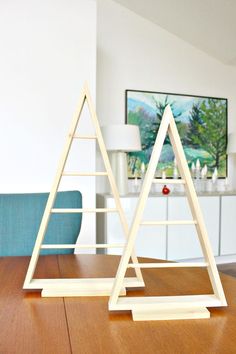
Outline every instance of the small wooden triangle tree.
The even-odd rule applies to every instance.
[[[202,214],[184,152],[173,115],[169,104],[164,112],[151,157],[142,188],[124,252],[121,259],[112,291],[109,302],[109,310],[132,310],[133,320],[144,320],[200,318],[208,318],[210,314],[206,307],[227,306],[226,300],[210,244]],[[133,251],[138,230],[140,226],[157,225],[174,225],[176,224],[194,224],[196,229],[205,260],[205,263],[141,263],[134,264],[128,262]],[[127,268],[142,268],[164,268],[187,267],[206,267],[209,275],[210,280],[213,290],[213,294],[184,296],[128,297],[120,297],[119,294],[122,287]],[[184,185],[188,202],[192,213],[193,220],[159,221],[143,221],[142,217],[152,183],[161,183],[166,184],[170,180],[154,179],[156,169],[167,132],[171,141],[181,179],[171,180],[171,183],[180,183]]]
[[[52,188],[50,192],[37,237],[28,269],[23,288],[26,289],[42,289],[42,296],[100,296],[110,295],[114,279],[110,278],[65,279],[33,279],[33,277],[41,249],[55,249],[72,248],[76,249],[83,248],[123,248],[125,244],[94,244],[86,245],[82,244],[66,245],[53,245],[43,244],[43,242],[49,221],[52,213],[66,213],[107,212],[118,212],[126,239],[128,235],[128,225],[121,204],[116,184],[111,168],[94,106],[87,86],[85,83],[79,102],[78,107],[73,118],[71,126],[62,154],[59,165]],[[57,193],[61,180],[62,176],[107,176],[110,184],[111,189],[115,202],[115,209],[100,208],[90,209],[80,208],[82,209],[57,209],[53,208]],[[97,141],[105,167],[105,171],[101,172],[75,173],[69,173],[64,170],[70,151],[72,143],[74,139],[87,140],[93,140]],[[95,135],[77,135],[76,131],[85,102],[87,103],[93,126],[95,131]],[[136,277],[125,277],[124,286],[121,291],[124,295],[126,287],[143,287],[144,283],[140,269],[135,269]],[[132,252],[132,262],[137,263],[137,257]]]

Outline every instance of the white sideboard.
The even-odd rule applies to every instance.
[[[222,197],[221,210],[221,255],[223,255],[236,254],[236,196],[224,196],[226,197]]]
[[[198,258],[203,257],[195,226],[193,225],[175,225],[173,226],[168,226],[167,231],[167,236],[168,240],[167,245],[167,255],[168,259],[181,259]],[[212,248],[213,252],[215,256],[219,255],[219,232],[220,202],[220,198],[216,196],[207,197],[201,196],[199,199],[201,209],[203,214]],[[168,220],[191,220],[192,216],[186,197],[170,197],[168,200]]]
[[[141,226],[138,235],[136,245],[136,252],[138,256],[142,256],[172,260],[189,259],[202,258],[202,253],[194,225],[172,225],[170,226]],[[202,210],[208,233],[213,252],[215,256],[224,256],[236,254],[236,193],[223,193],[203,194],[199,196],[200,205]],[[191,220],[192,218],[187,199],[183,194],[166,196],[159,194],[154,194],[149,196],[147,204],[145,208],[143,220]],[[125,241],[121,225],[119,219],[118,213],[97,213],[97,243],[121,243]],[[120,198],[129,226],[131,223],[138,199],[138,195],[130,194]],[[111,208],[115,206],[113,197],[108,194],[97,194],[97,207]],[[122,249],[108,249],[100,252],[105,252],[108,254],[121,254]]]

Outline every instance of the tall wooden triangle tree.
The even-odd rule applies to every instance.
[[[208,318],[210,314],[206,307],[226,306],[227,305],[224,293],[214,258],[211,248],[202,214],[184,152],[173,115],[169,104],[165,109],[161,123],[158,132],[149,164],[144,181],[129,234],[125,249],[120,262],[109,303],[109,310],[131,310],[134,320],[196,318]],[[150,225],[176,225],[184,224],[187,225],[194,224],[196,228],[197,233],[205,260],[204,263],[140,263],[135,264],[129,263],[130,257],[133,251],[138,231],[140,227],[144,227]],[[196,295],[156,297],[120,297],[119,294],[123,284],[125,273],[128,268],[140,269],[141,268],[174,268],[177,267],[206,267],[213,290],[213,294],[200,295]],[[193,220],[155,221],[148,221],[142,220],[144,210],[152,183],[160,183],[167,184],[168,180],[153,179],[165,139],[168,133],[172,145],[181,179],[171,180],[171,183],[180,183],[184,185],[188,202],[192,213]]]
[[[85,84],[79,100],[78,107],[73,118],[71,126],[62,154],[59,165],[52,188],[50,192],[37,237],[23,287],[25,289],[42,289],[42,296],[80,296],[84,295],[102,296],[110,294],[114,279],[110,278],[65,279],[33,279],[33,277],[41,249],[56,249],[71,248],[75,249],[86,248],[111,248],[118,247],[123,248],[125,244],[92,244],[86,245],[78,243],[71,245],[53,245],[43,244],[43,242],[51,214],[56,213],[66,213],[117,212],[119,216],[126,239],[128,234],[128,225],[121,204],[118,192],[101,132],[97,116],[87,85]],[[115,202],[115,209],[110,209],[92,208],[70,209],[54,208],[54,204],[62,176],[107,176]],[[85,140],[95,140],[100,148],[101,155],[104,163],[105,171],[99,172],[88,172],[84,173],[78,172],[69,173],[65,171],[65,167],[71,147],[72,143],[74,139]],[[96,135],[77,135],[76,130],[86,101],[87,103],[95,134]],[[140,269],[135,269],[136,277],[129,277],[125,278],[124,286],[120,293],[125,293],[125,287],[144,287],[142,275]],[[138,262],[137,257],[132,252],[132,259],[134,263]]]

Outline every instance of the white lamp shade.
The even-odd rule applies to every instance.
[[[139,127],[135,125],[121,124],[123,125],[113,125],[103,126],[101,129],[107,151],[122,151],[126,152],[135,151],[141,151],[141,143],[140,136]]]
[[[228,154],[236,154],[236,133],[232,133],[230,134],[229,134],[228,138],[227,153]]]

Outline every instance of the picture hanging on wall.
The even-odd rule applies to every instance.
[[[217,169],[219,179],[227,177],[227,159],[226,155],[227,137],[227,99],[221,98],[155,92],[131,90],[126,90],[126,123],[138,125],[140,129],[142,151],[128,153],[128,174],[129,178],[140,177],[144,169],[146,170],[148,165],[157,133],[165,107],[169,104],[172,110],[184,149],[185,154],[190,168],[200,162],[201,167],[207,166],[207,177],[211,178],[215,170]],[[156,177],[161,177],[165,173],[166,177],[173,177],[174,165],[174,156],[168,136],[165,141],[156,172]]]

